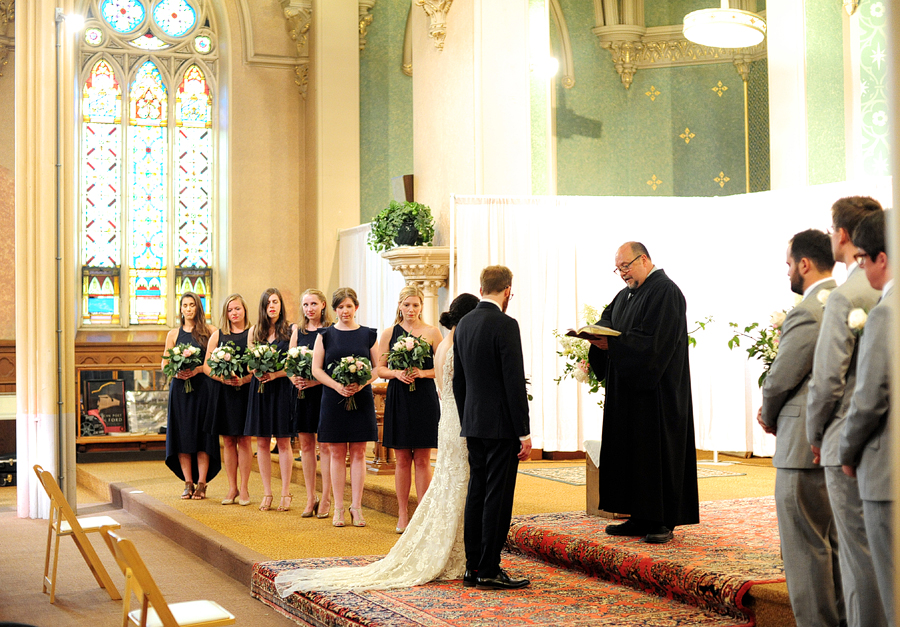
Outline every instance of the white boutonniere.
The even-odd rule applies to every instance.
[[[770,317],[770,327],[776,330],[780,329],[783,324],[785,320],[787,315],[785,311],[774,311]]]
[[[818,301],[824,306],[826,303],[831,293],[831,290],[823,289],[818,292],[817,297]]]
[[[862,334],[867,320],[867,312],[861,308],[858,308],[851,310],[848,316],[848,325],[853,332],[858,336]]]

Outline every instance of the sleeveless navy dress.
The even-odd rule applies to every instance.
[[[259,437],[291,437],[292,433],[291,422],[291,413],[292,397],[297,391],[288,377],[281,377],[266,382],[262,393],[259,393],[259,380],[254,376],[250,381],[249,397],[244,435]],[[286,354],[289,347],[290,337],[268,343],[277,346],[279,351]]]
[[[344,405],[345,397],[329,387],[323,386],[318,433],[319,441],[329,443],[368,442],[377,440],[377,427],[373,394],[371,385],[367,385],[355,395],[357,409],[350,411],[346,410]],[[355,330],[340,330],[334,327],[330,327],[320,330],[325,350],[323,369],[330,375],[334,364],[340,358],[353,355],[371,358],[371,348],[377,340],[377,330],[362,326]]]
[[[385,404],[383,443],[385,447],[396,449],[409,449],[436,448],[438,439],[438,424],[440,416],[440,403],[434,378],[420,378],[415,380],[416,390],[411,392],[408,384],[396,379],[390,379],[388,383]],[[394,327],[391,339],[391,347],[405,331],[398,323]],[[430,351],[424,362],[423,369],[434,369],[433,351]]]
[[[220,449],[218,437],[203,431],[203,424],[208,412],[209,399],[212,381],[204,374],[200,373],[190,379],[193,389],[189,394],[184,391],[185,380],[174,378],[170,381],[168,404],[166,443],[166,465],[180,480],[185,480],[179,461],[178,454],[191,454],[193,482],[198,482],[197,452],[207,452],[209,459],[209,466],[206,481],[210,482],[221,469]],[[177,337],[176,344],[189,344],[201,349],[201,357],[205,360],[205,347],[195,340],[190,332],[180,328]]]
[[[210,377],[209,384],[211,390],[208,415],[203,429],[214,435],[233,436],[243,436],[246,424],[250,384],[245,384],[239,387],[224,384]],[[246,328],[243,332],[227,335],[220,332],[217,347],[223,346],[229,342],[232,342],[240,349],[234,357],[242,356],[247,346],[248,331]]]
[[[298,391],[295,386],[292,402],[293,422],[293,433],[308,433],[317,434],[318,428],[322,393],[325,386],[318,385],[304,390],[304,399],[299,398]],[[297,347],[304,346],[312,350],[319,333],[324,329],[320,328],[315,331],[304,334],[298,331]]]

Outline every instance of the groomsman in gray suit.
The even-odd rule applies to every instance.
[[[846,197],[835,202],[832,208],[832,226],[831,243],[835,260],[844,263],[848,270],[847,280],[829,294],[817,342],[807,403],[806,426],[808,438],[817,463],[824,467],[826,484],[837,531],[840,566],[848,625],[852,627],[869,626],[881,627],[887,624],[883,611],[868,544],[857,480],[842,473],[839,455],[839,442],[855,383],[858,347],[856,335],[848,324],[849,312],[855,308],[872,309],[881,294],[870,286],[865,274],[855,261],[857,248],[850,239],[852,233],[865,216],[882,212],[880,204],[870,197]]]
[[[840,458],[844,473],[851,477],[857,477],[863,507],[865,526],[879,590],[889,624],[894,625],[892,538],[891,440],[890,405],[891,332],[893,280],[885,248],[885,216],[882,211],[865,218],[854,232],[853,242],[859,249],[857,257],[871,286],[884,292],[878,304],[870,311],[861,336],[855,389],[840,439]]]
[[[764,430],[776,436],[776,451],[773,461],[776,471],[775,500],[784,566],[790,600],[798,627],[837,627],[845,619],[834,529],[823,470],[815,462],[806,436],[805,421],[808,383],[812,369],[814,352],[824,308],[819,296],[824,290],[832,289],[837,285],[831,277],[834,262],[828,236],[821,231],[808,230],[794,235],[787,250],[788,274],[792,291],[803,296],[803,300],[788,313],[782,325],[778,352],[762,387],[763,400],[758,419]]]

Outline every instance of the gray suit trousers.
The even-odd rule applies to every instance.
[[[846,476],[840,466],[829,466],[824,469],[828,494],[837,530],[840,565],[848,627],[884,627],[888,625],[878,587],[863,517],[863,506],[860,498],[857,479]]]
[[[895,626],[893,593],[894,567],[892,556],[892,501],[870,501],[864,500],[863,507],[865,525],[879,590],[888,622],[891,627]]]
[[[777,468],[776,473],[775,500],[784,567],[791,604],[798,627],[837,627],[844,619],[841,576],[837,552],[837,538],[822,469],[795,469]]]

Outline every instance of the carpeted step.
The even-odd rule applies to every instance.
[[[312,592],[294,593],[284,600],[275,592],[273,580],[280,571],[297,568],[362,565],[378,558],[371,557],[321,558],[260,563],[255,566],[251,586],[251,595],[302,625],[337,627],[488,627],[529,625],[535,627],[581,626],[602,627],[728,627],[753,624],[745,619],[737,619],[604,581],[522,555],[504,554],[503,566],[518,576],[528,576],[533,583],[527,588],[514,591],[482,591],[463,587],[460,581],[433,582],[424,586],[396,590],[334,593]]]
[[[700,524],[676,528],[674,540],[664,545],[649,545],[636,538],[608,536],[603,532],[608,520],[588,516],[581,512],[515,516],[507,541],[507,548],[550,563],[653,594],[735,617],[751,615],[746,596],[752,585],[784,581],[773,496],[701,503]]]

